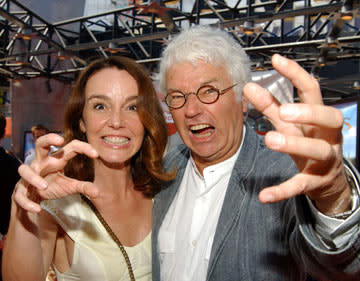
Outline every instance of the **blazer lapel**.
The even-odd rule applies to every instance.
[[[213,271],[227,237],[232,228],[240,218],[241,214],[240,210],[243,203],[246,198],[246,189],[244,182],[248,175],[251,171],[258,148],[258,144],[259,140],[255,132],[247,125],[244,141],[240,152],[233,169],[226,193],[217,226],[210,257],[207,275],[207,280],[209,280],[212,272]]]

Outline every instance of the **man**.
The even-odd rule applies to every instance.
[[[32,126],[31,130],[33,138],[33,142],[36,143],[36,140],[40,137],[44,135],[49,133],[49,131],[46,127],[41,124],[37,124],[37,125]],[[28,153],[25,157],[24,163],[28,165],[33,161],[35,155],[35,151],[34,149],[30,149]]]
[[[323,106],[319,85],[313,78],[294,62],[277,55],[272,58],[274,68],[290,80],[297,89],[302,104],[280,105],[267,91],[253,83],[249,83],[249,62],[245,53],[233,38],[223,31],[206,27],[195,27],[183,32],[171,41],[164,51],[160,66],[160,82],[177,129],[185,145],[176,148],[166,156],[165,166],[178,168],[176,180],[167,184],[166,188],[155,197],[153,213],[153,280],[171,281],[200,280],[277,280],[305,280],[307,271],[320,280],[360,280],[360,232],[359,228],[360,212],[356,188],[347,177],[342,158],[341,143],[341,129],[343,120],[340,112],[333,108]],[[272,122],[277,131],[267,133],[265,141],[243,122],[243,114],[246,110],[247,99]]]

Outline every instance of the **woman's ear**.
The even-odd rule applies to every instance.
[[[79,122],[79,126],[81,131],[84,133],[86,133],[86,129],[85,124],[82,118],[81,118]]]

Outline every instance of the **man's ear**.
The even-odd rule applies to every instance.
[[[79,126],[81,131],[84,133],[86,133],[86,129],[85,124],[82,118],[81,118],[79,122]]]

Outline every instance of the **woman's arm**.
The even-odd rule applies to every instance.
[[[53,218],[45,211],[38,213],[32,213],[25,210],[18,206],[13,199],[12,206],[10,224],[3,251],[2,277],[4,281],[12,281],[21,280],[38,281],[45,280],[47,272],[52,261],[54,251],[58,228],[57,224]]]

